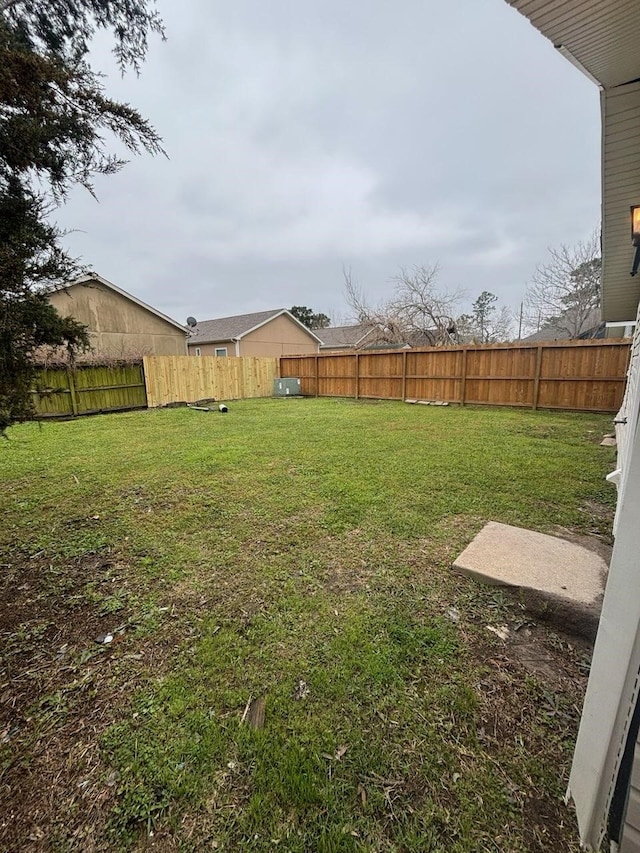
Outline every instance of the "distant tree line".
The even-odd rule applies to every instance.
[[[401,269],[391,280],[391,295],[376,304],[372,303],[364,291],[356,282],[350,268],[343,270],[345,299],[355,322],[379,328],[390,343],[426,344],[494,343],[511,341],[514,337],[516,317],[510,307],[500,304],[496,295],[484,289],[472,303],[470,311],[462,312],[461,307],[468,294],[461,288],[449,290],[440,286],[438,279],[440,270],[438,263]],[[552,325],[554,337],[576,338],[598,325],[601,294],[601,263],[599,233],[595,231],[588,239],[575,245],[549,249],[549,260],[538,266],[528,286],[520,318],[518,333],[538,331]]]
[[[315,330],[329,327],[331,323],[330,317],[323,313],[314,313],[313,310],[305,306],[294,306],[290,309],[290,313],[304,325],[311,330]]]
[[[441,345],[468,342],[488,343],[510,340],[513,323],[511,312],[506,306],[498,308],[496,295],[484,290],[473,303],[469,313],[459,313],[466,294],[461,288],[452,291],[441,288],[438,283],[439,266],[435,264],[404,268],[392,279],[393,289],[391,296],[376,305],[372,304],[354,279],[350,269],[344,269],[345,297],[354,318],[357,322],[379,328],[390,343],[432,344]]]

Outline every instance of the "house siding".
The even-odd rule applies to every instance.
[[[638,416],[640,392],[640,331],[637,326],[633,342],[627,387],[622,407],[617,419],[621,422],[616,425],[616,434],[618,442],[617,474],[616,481],[620,493],[624,494],[629,467],[629,458],[631,451],[631,445],[638,427]],[[636,740],[626,813],[621,838],[620,853],[640,853],[640,734]],[[620,502],[619,503],[614,524],[614,534],[617,530]]]
[[[186,351],[186,333],[120,294],[98,282],[75,284],[52,293],[48,299],[62,316],[72,317],[87,326],[93,348],[92,356],[99,355],[115,358],[146,355],[184,355]]]
[[[575,803],[582,842],[596,850],[600,849],[640,685],[638,674],[640,659],[640,597],[628,593],[637,586],[637,555],[640,551],[640,531],[637,524],[640,513],[640,335],[640,328],[636,327],[625,395],[617,420],[616,431],[618,441],[617,470],[607,477],[618,487],[618,501],[614,525],[615,539],[603,604],[569,782],[569,791]],[[637,829],[631,826],[624,834],[632,845]]]
[[[231,357],[236,355],[236,346],[234,341],[220,341],[219,342],[201,343],[189,343],[188,348],[188,354],[193,356],[197,355],[196,348],[200,348],[200,356],[216,356],[215,350],[223,347],[227,349],[227,356]]]
[[[635,318],[640,295],[640,275],[632,278],[630,274],[634,251],[631,240],[630,206],[640,204],[640,135],[637,130],[640,119],[640,84],[634,83],[617,89],[604,91],[601,95],[603,130],[603,211],[602,234],[603,262],[602,275],[603,287],[602,310],[603,320],[608,322],[629,321]]]
[[[623,833],[620,848],[620,853],[640,853],[640,744],[637,740],[635,748],[629,796]]]

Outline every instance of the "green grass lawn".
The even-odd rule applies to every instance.
[[[539,654],[557,663],[550,673],[524,665],[515,645],[501,641],[486,626],[511,625],[513,637],[528,618],[516,599],[454,575],[448,567],[487,519],[553,532],[562,526],[576,532],[608,535],[615,490],[604,482],[615,455],[598,444],[610,416],[294,399],[231,403],[228,415],[173,408],[17,427],[0,446],[2,589],[0,715],[0,849],[25,851],[115,850],[439,851],[578,851],[571,812],[562,805],[586,670],[585,650],[552,630],[533,628]],[[255,730],[243,715],[259,699],[265,699],[265,727]],[[115,638],[108,646],[94,641],[108,632]]]

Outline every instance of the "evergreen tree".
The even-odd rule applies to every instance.
[[[126,162],[108,153],[106,136],[118,138],[130,152],[161,152],[161,140],[149,123],[134,108],[107,98],[99,75],[88,63],[89,44],[97,30],[110,30],[115,40],[114,53],[122,71],[132,67],[137,73],[147,53],[149,32],[164,36],[162,22],[148,0],[0,0],[0,431],[30,415],[29,389],[35,372],[34,353],[42,345],[66,346],[71,354],[89,345],[85,328],[73,320],[62,318],[47,301],[47,289],[68,280],[81,269],[62,247],[60,230],[50,220],[51,213],[77,183],[93,193],[92,178],[97,174],[113,174]]]
[[[326,328],[330,326],[331,320],[328,316],[322,313],[314,313],[313,310],[305,306],[294,306],[290,309],[290,313],[304,325],[311,330]]]

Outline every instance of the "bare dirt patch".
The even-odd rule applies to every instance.
[[[99,737],[114,721],[151,666],[156,672],[173,645],[167,635],[152,640],[133,636],[135,628],[126,609],[116,605],[122,567],[108,551],[54,563],[42,555],[12,555],[0,584],[0,594],[5,602],[0,617],[0,850],[25,853],[61,848],[88,851],[108,849],[100,838],[105,812],[115,794],[116,779],[100,761]],[[112,633],[114,640],[107,645],[96,643],[97,638]]]
[[[508,744],[518,744],[522,754],[522,778],[513,786],[512,795],[522,811],[529,850],[579,849],[575,819],[572,808],[564,804],[562,794],[567,785],[570,766],[568,758],[553,769],[553,777],[544,784],[534,782],[535,772],[544,766],[548,758],[550,737],[559,744],[575,740],[587,678],[592,646],[582,638],[553,631],[546,625],[527,621],[512,621],[505,626],[508,632],[506,639],[477,643],[473,646],[476,657],[485,664],[487,675],[476,687],[480,702],[482,724],[479,734],[484,745],[495,754],[496,767],[500,765],[500,752]],[[567,849],[567,827],[574,827],[575,845]],[[554,783],[558,791],[556,797],[550,796],[549,782]]]

